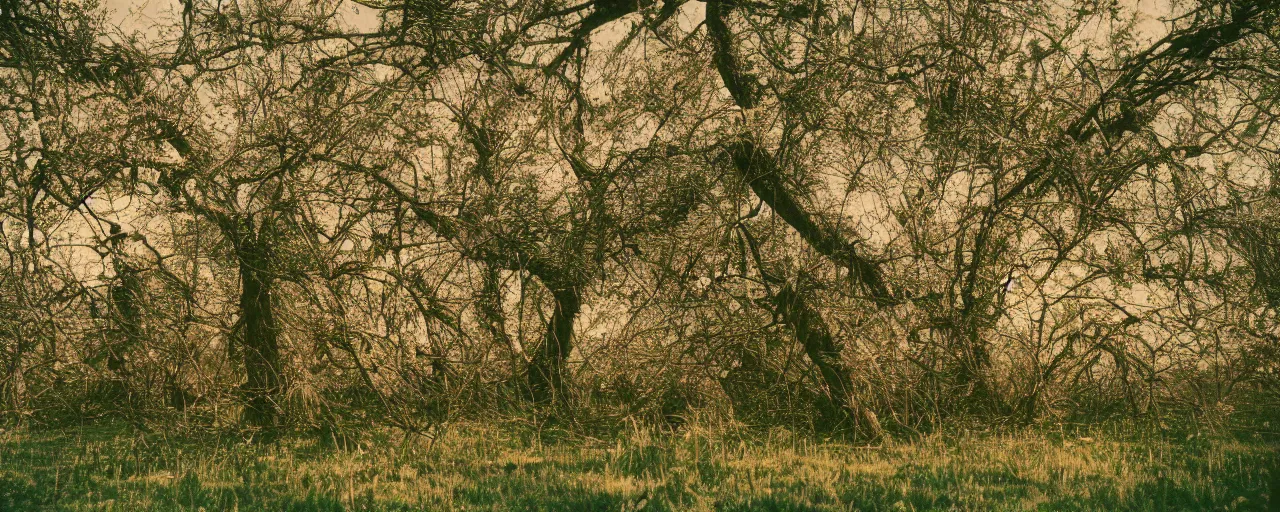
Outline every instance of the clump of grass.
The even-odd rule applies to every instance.
[[[450,425],[432,439],[379,431],[341,449],[314,437],[286,436],[267,444],[227,434],[139,434],[124,427],[104,426],[45,432],[0,433],[0,510],[290,510],[294,511],[513,510],[1264,510],[1270,497],[1267,488],[1278,445],[1258,439],[1143,436],[1097,430],[1070,434],[1034,430],[997,434],[936,435],[867,447],[815,441],[779,429],[762,434],[694,429],[672,435],[637,429],[613,439],[584,439],[562,431],[555,436],[514,425],[462,423]]]

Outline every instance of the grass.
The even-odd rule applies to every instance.
[[[1269,474],[1275,470],[1276,444],[1258,439],[1145,436],[1095,430],[1074,435],[1036,430],[1010,434],[936,435],[910,441],[888,441],[873,447],[817,442],[778,431],[757,434],[690,432],[664,436],[638,430],[611,440],[575,438],[562,433],[483,424],[453,424],[433,439],[380,432],[340,448],[317,437],[289,437],[267,444],[227,435],[202,434],[172,435],[138,433],[123,427],[100,426],[58,431],[11,431],[0,434],[0,510],[134,511],[143,510],[399,511],[404,510],[778,510],[1267,510]]]

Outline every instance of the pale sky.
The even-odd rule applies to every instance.
[[[101,5],[111,12],[109,20],[126,33],[139,31],[152,36],[156,27],[176,22],[182,4],[177,0],[101,0]],[[344,21],[363,31],[371,31],[377,28],[378,24],[377,10],[361,6],[353,2],[345,2],[345,9],[348,13]],[[221,0],[227,4],[235,3],[239,0]]]
[[[177,19],[175,14],[180,8],[179,0],[101,0],[103,6],[112,12],[110,20],[127,33],[137,30],[147,32],[160,24]],[[1122,0],[1118,2],[1128,10],[1136,9],[1145,14],[1144,19],[1139,26],[1139,33],[1158,34],[1164,32],[1164,26],[1158,19],[1171,11],[1170,0]],[[347,21],[363,29],[375,29],[378,22],[376,10],[361,6],[353,2],[347,2],[351,11]],[[239,0],[222,0],[228,3],[233,3]]]

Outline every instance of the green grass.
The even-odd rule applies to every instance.
[[[268,445],[231,436],[139,434],[126,428],[96,427],[57,431],[0,433],[0,510],[280,510],[284,511],[395,510],[1206,510],[1267,510],[1269,471],[1274,469],[1277,445],[1265,441],[1216,438],[1171,439],[1100,432],[1068,435],[1031,431],[1014,434],[938,435],[910,441],[888,441],[873,447],[815,442],[780,431],[760,434],[688,432],[669,436],[636,431],[613,440],[587,439],[508,426],[453,424],[433,440],[382,432],[339,449],[314,437],[288,437]]]

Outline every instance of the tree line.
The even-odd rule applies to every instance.
[[[124,416],[142,425],[171,415],[269,429],[298,424],[386,424],[417,431],[451,418],[525,410],[590,426],[630,418],[676,426],[697,415],[847,433],[862,438],[936,428],[960,416],[1019,423],[1056,419],[1178,416],[1219,423],[1244,413],[1274,414],[1280,362],[1280,179],[1275,126],[1280,3],[1242,0],[1182,1],[1154,15],[1107,1],[543,0],[181,0],[156,25],[137,31],[116,30],[94,0],[2,0],[0,4],[0,238],[0,413],[16,423]]]

